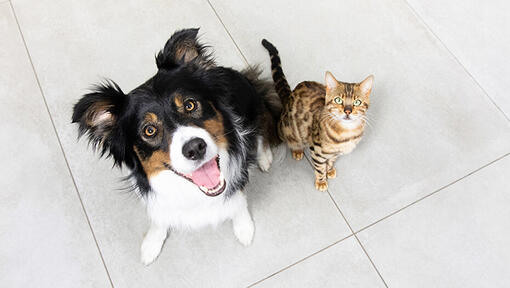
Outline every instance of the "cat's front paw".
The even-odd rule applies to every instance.
[[[315,188],[320,191],[322,192],[327,190],[328,186],[328,185],[327,181],[323,180],[322,181],[320,180],[316,180],[315,183]]]
[[[330,169],[327,173],[327,177],[328,179],[332,179],[336,177],[337,173],[336,175],[336,170],[334,167]]]
[[[298,161],[302,159],[304,155],[304,154],[303,150],[295,150],[293,151],[292,152],[292,157],[296,160]]]

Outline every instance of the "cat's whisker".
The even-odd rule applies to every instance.
[[[369,121],[369,118],[365,115],[360,115],[360,118],[366,123],[367,127],[373,128],[373,124]]]

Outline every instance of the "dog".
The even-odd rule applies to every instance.
[[[157,74],[126,95],[114,81],[108,80],[98,85],[75,104],[71,121],[78,124],[79,136],[86,135],[93,147],[103,156],[111,157],[116,166],[129,168],[133,189],[146,205],[150,226],[141,246],[141,262],[147,266],[157,258],[169,231],[179,229],[197,229],[207,226],[215,226],[227,220],[232,220],[233,232],[241,244],[248,245],[253,241],[254,226],[243,191],[249,179],[249,168],[257,162],[261,170],[266,171],[270,168],[272,157],[271,146],[279,143],[276,130],[281,104],[269,81],[261,80],[258,68],[248,68],[240,72],[229,68],[218,66],[206,46],[197,41],[198,29],[184,29],[174,33],[156,57]]]

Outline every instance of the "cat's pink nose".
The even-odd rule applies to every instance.
[[[352,111],[348,109],[344,110],[344,111],[346,115],[350,115]]]

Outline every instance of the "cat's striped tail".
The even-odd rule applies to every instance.
[[[291,90],[284,74],[281,66],[281,62],[278,51],[275,46],[265,39],[263,39],[262,44],[268,51],[270,56],[271,62],[272,75],[275,89],[279,96],[284,106],[286,105],[291,94]]]

